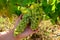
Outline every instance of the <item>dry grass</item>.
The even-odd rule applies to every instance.
[[[58,25],[51,25],[53,24],[49,21],[51,20],[42,20],[42,21],[39,26],[39,32],[28,37],[23,40],[60,40],[60,26]],[[0,15],[0,32],[5,31],[6,31],[13,28],[14,26],[15,21],[17,17],[15,14],[12,18],[12,22],[11,23],[8,17],[4,17],[3,16],[1,17]]]

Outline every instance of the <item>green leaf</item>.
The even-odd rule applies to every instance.
[[[34,0],[23,0],[22,4],[20,5],[25,6],[29,4],[33,4],[32,3],[36,1]]]
[[[52,24],[55,24],[55,20],[51,19]]]
[[[47,7],[43,7],[44,12],[47,14],[51,12],[51,10],[52,6],[50,5],[45,6]]]
[[[18,5],[25,6],[32,3],[33,2],[35,2],[35,0],[22,0],[24,1],[20,0],[8,0],[13,4],[17,4]]]
[[[42,6],[48,7],[47,6],[47,0],[42,0]]]
[[[58,1],[56,0],[51,0],[53,1],[51,5],[53,5]]]
[[[56,5],[55,7],[55,3],[52,7],[52,11],[55,11]]]
[[[7,7],[7,0],[0,0],[0,9],[2,9],[6,7]]]
[[[60,11],[60,2],[56,5],[57,9],[59,9]]]
[[[19,10],[16,10],[15,12],[16,16],[17,14],[19,17],[22,12]]]

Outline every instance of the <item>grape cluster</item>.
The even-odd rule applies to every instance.
[[[37,29],[40,22],[40,13],[38,12],[39,13],[32,14],[31,19],[31,28],[32,30],[36,30]]]
[[[15,35],[16,34],[22,33],[24,31],[28,24],[29,24],[29,25],[32,30],[36,30],[37,29],[40,22],[41,17],[40,12],[41,11],[35,10],[31,10],[30,13],[23,14],[22,19],[19,24],[15,31]],[[17,32],[18,33],[16,33],[16,32]]]
[[[28,14],[24,14],[22,18],[22,21],[21,19],[16,29],[15,30],[14,34],[15,36],[20,33],[22,33],[27,26],[27,25],[29,22],[29,17],[28,19],[29,15]]]

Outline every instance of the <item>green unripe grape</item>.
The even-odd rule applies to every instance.
[[[36,20],[32,21],[31,22],[31,28],[32,30],[36,30],[38,28],[38,24]]]
[[[31,28],[32,30],[36,30],[37,29],[40,22],[40,13],[35,13],[37,14],[32,14],[31,19]]]
[[[28,15],[24,15],[22,18],[22,19],[19,23],[16,29],[15,30],[14,35],[16,36],[18,34],[23,32],[27,26],[27,25],[29,22]]]

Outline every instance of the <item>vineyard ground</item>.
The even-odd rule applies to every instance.
[[[60,40],[60,26],[58,25],[51,25],[53,24],[49,21],[51,20],[42,20],[42,21],[39,26],[39,32],[37,33],[27,37],[27,40]],[[14,28],[11,26],[14,26],[14,21],[16,20],[17,16],[13,16],[12,20],[13,19],[12,23],[11,24],[8,18],[9,17],[1,17],[0,15],[0,32],[3,31],[4,31]],[[26,38],[25,37],[25,39],[26,39]]]

